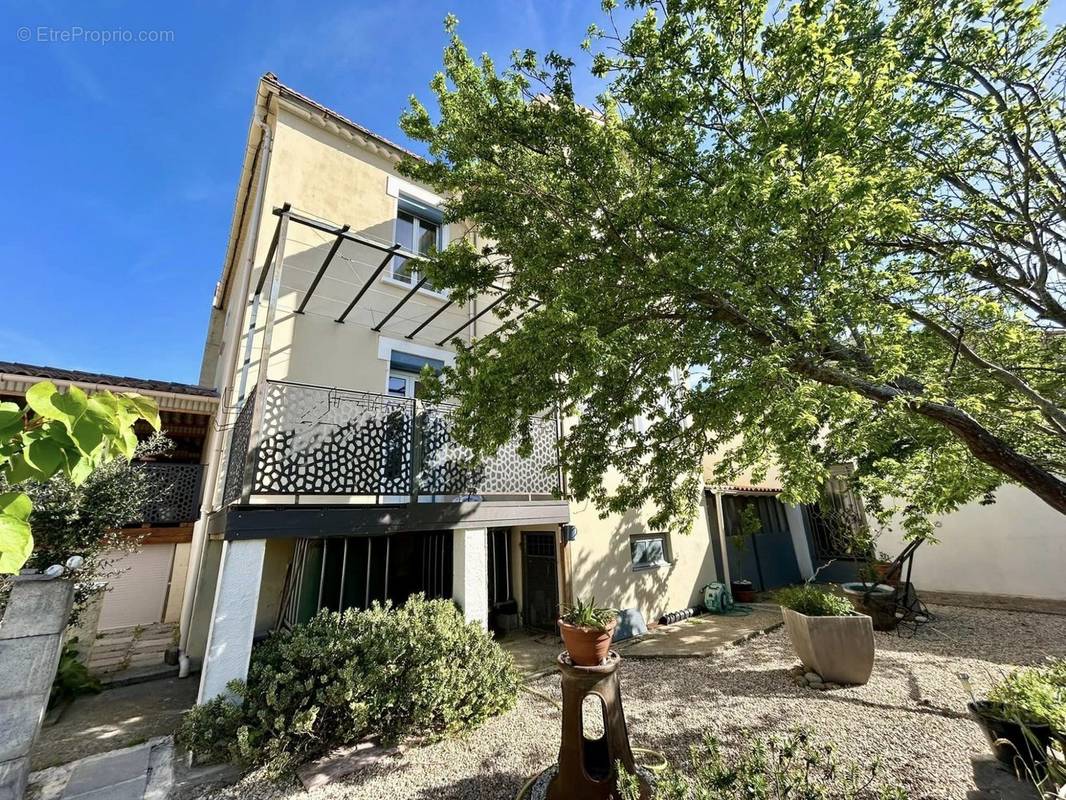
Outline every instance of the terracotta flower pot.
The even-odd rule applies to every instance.
[[[841,684],[862,685],[868,681],[874,664],[874,643],[872,622],[869,616],[857,614],[845,616],[828,616],[810,617],[787,608],[783,608],[784,623],[796,653],[805,667],[821,676],[823,681]]]
[[[856,611],[871,617],[874,629],[878,631],[892,631],[898,626],[898,620],[896,614],[896,587],[884,584],[873,585],[861,582],[849,582],[841,585],[842,590],[852,604]]]
[[[750,603],[755,602],[755,593],[752,582],[748,580],[740,579],[731,581],[730,588],[734,601],[742,603]]]
[[[597,666],[602,663],[607,656],[617,622],[616,618],[604,629],[572,625],[559,620],[559,628],[567,651],[573,664],[577,666]]]
[[[872,565],[872,570],[876,580],[880,584],[886,584],[895,588],[899,586],[900,580],[900,575],[897,571],[890,579],[887,576],[893,565],[891,562],[877,562]]]

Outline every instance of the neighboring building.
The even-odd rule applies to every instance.
[[[81,635],[93,640],[79,643],[87,652],[89,667],[95,672],[105,673],[131,666],[162,664],[163,651],[174,639],[182,605],[194,523],[199,515],[203,473],[204,441],[218,402],[215,391],[201,386],[100,374],[0,361],[0,400],[23,401],[26,389],[45,379],[61,388],[74,385],[87,392],[102,390],[138,392],[158,402],[163,432],[174,442],[173,452],[141,465],[169,488],[160,500],[143,509],[141,518],[128,528],[131,535],[144,536],[141,548],[131,554],[117,553],[109,588],[98,605],[91,607],[89,620],[82,620]],[[141,420],[135,430],[142,440],[151,433],[149,426]]]
[[[265,75],[258,85],[221,279],[217,285],[200,380],[224,398],[207,438],[207,513],[196,524],[181,622],[183,670],[202,666],[200,701],[219,695],[229,680],[245,676],[254,638],[306,620],[322,608],[363,607],[375,600],[401,602],[415,592],[456,599],[469,619],[497,627],[553,628],[560,603],[592,595],[601,603],[640,610],[648,621],[698,602],[704,584],[743,576],[765,589],[810,577],[817,554],[817,510],[784,505],[774,480],[707,490],[689,535],[672,537],[649,528],[645,510],[601,519],[593,507],[554,499],[566,480],[553,466],[560,421],[550,412],[533,421],[534,450],[528,459],[508,445],[474,474],[463,467],[463,452],[450,437],[450,409],[421,399],[418,375],[424,366],[439,369],[455,357],[449,344],[456,336],[467,341],[502,324],[491,312],[506,288],[461,305],[433,287],[408,258],[466,234],[459,226],[442,224],[441,197],[399,175],[396,163],[409,152]],[[747,547],[736,548],[736,521],[747,508],[758,514],[764,529]]]

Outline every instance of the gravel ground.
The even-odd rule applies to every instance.
[[[913,800],[960,800],[981,796],[982,768],[975,769],[970,756],[984,754],[987,748],[978,727],[965,712],[966,695],[955,673],[968,672],[977,692],[1015,665],[1038,661],[1047,655],[1066,655],[1066,617],[934,606],[937,619],[911,639],[878,633],[875,671],[867,686],[824,692],[794,686],[786,672],[797,663],[782,629],[709,658],[628,660],[622,664],[622,690],[632,744],[663,751],[675,763],[683,761],[689,746],[708,732],[719,736],[728,750],[752,732],[772,733],[803,725],[818,737],[835,743],[842,757],[862,762],[880,758],[886,769],[910,790]],[[295,779],[274,784],[254,774],[210,797],[214,800],[272,800],[306,798],[313,800],[376,800],[406,798],[413,800],[510,800],[528,777],[554,761],[559,743],[558,678],[550,676],[534,681],[513,710],[462,739],[414,749],[346,780],[305,794]]]

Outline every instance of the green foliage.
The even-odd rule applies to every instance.
[[[97,693],[102,689],[100,682],[90,674],[86,666],[79,660],[74,646],[76,638],[70,640],[64,645],[54,680],[50,691],[49,702],[49,708],[82,695]]]
[[[80,580],[88,581],[96,577],[93,567],[100,554],[112,550],[131,550],[139,541],[120,531],[122,527],[137,521],[145,505],[160,499],[171,487],[163,484],[151,473],[123,457],[102,464],[77,485],[61,472],[44,481],[28,481],[18,486],[32,501],[33,509],[29,519],[34,531],[35,550],[26,565],[43,569],[52,564],[65,562],[71,555],[81,555],[86,562],[81,571]],[[164,434],[158,432],[137,446],[133,456],[139,459],[150,459],[168,453],[174,445]],[[1,477],[0,488],[5,488]]]
[[[1048,659],[1045,664],[1016,670],[994,685],[987,695],[988,700],[999,705],[1004,717],[1026,724],[1046,724],[1066,736],[1066,659]]]
[[[617,618],[619,612],[615,609],[596,606],[595,598],[591,597],[587,601],[580,599],[573,605],[562,605],[560,619],[567,624],[601,630],[606,630]]]
[[[0,476],[10,487],[28,481],[44,482],[58,474],[65,475],[74,486],[80,485],[100,466],[119,457],[129,460],[138,446],[133,424],[144,418],[158,431],[159,417],[156,402],[135,393],[115,394],[103,391],[89,395],[73,385],[63,394],[48,380],[34,385],[27,390],[25,409],[12,402],[0,402]],[[31,527],[32,501],[25,492],[5,490],[0,496],[0,574],[17,572],[28,560],[33,550]]]
[[[470,224],[479,240],[457,239],[427,261],[427,274],[460,301],[507,282],[511,290],[494,310],[504,325],[459,348],[437,391],[458,398],[456,434],[480,453],[492,452],[516,434],[528,443],[530,415],[557,407],[572,421],[559,449],[572,495],[612,513],[653,503],[660,511],[650,524],[687,530],[700,495],[705,455],[720,454],[712,481],[726,485],[745,472],[758,479],[778,465],[788,501],[814,502],[834,464],[855,463],[854,481],[874,513],[886,521],[896,497],[910,533],[929,534],[929,516],[993,494],[1005,480],[1028,486],[1058,510],[1066,507],[1066,322],[1066,127],[1061,87],[1066,77],[1066,32],[1049,35],[1041,20],[1047,2],[950,0],[785,2],[631,0],[640,14],[630,27],[605,25],[590,38],[598,97],[576,96],[589,82],[564,55],[518,50],[506,69],[467,52],[452,18],[441,72],[431,82],[439,114],[413,100],[401,123],[408,135],[427,144],[430,160],[403,162],[402,170],[448,196],[447,217]],[[639,434],[628,422],[640,413],[651,423]]]
[[[242,699],[239,707],[221,700],[192,710],[183,719],[177,740],[200,759],[227,758],[245,765],[271,763],[276,769],[373,734],[392,741],[411,736],[435,738],[466,731],[513,706],[520,678],[510,658],[478,625],[466,622],[454,604],[445,600],[426,600],[419,594],[399,608],[374,604],[368,611],[325,612],[287,634],[274,635],[253,652],[247,683],[231,683],[231,689]]]
[[[797,586],[785,587],[774,593],[774,600],[780,605],[807,616],[844,616],[854,613],[853,607],[847,599],[839,596],[828,589],[808,582]]]
[[[715,737],[707,736],[700,746],[692,746],[684,772],[670,767],[660,776],[651,800],[789,800],[796,798],[807,800],[906,800],[908,795],[900,785],[884,782],[879,762],[862,766],[840,763],[832,746],[816,744],[805,731],[795,731],[783,737],[758,738],[736,756],[726,756]],[[621,800],[640,800],[634,778],[619,769]]]

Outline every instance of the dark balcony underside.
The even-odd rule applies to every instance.
[[[530,501],[524,499],[484,502],[426,503],[393,505],[377,504],[333,506],[325,505],[234,505],[215,513],[208,519],[208,534],[230,540],[305,537],[331,537],[360,536],[449,529],[554,524],[569,523],[569,504],[564,500]]]

